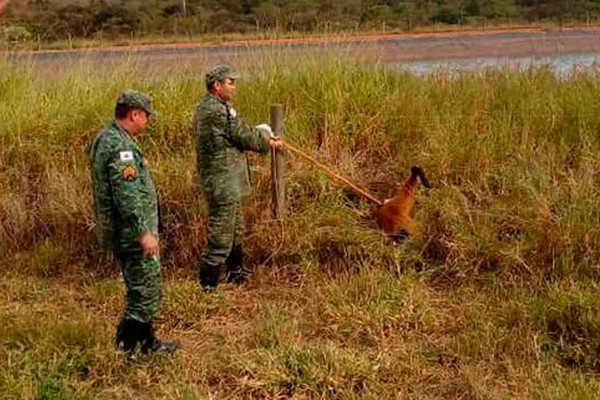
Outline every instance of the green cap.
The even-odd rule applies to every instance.
[[[133,108],[144,110],[151,115],[155,115],[155,112],[152,107],[152,98],[149,96],[141,92],[133,90],[127,90],[122,93],[117,101],[117,105],[127,105]]]
[[[221,65],[213,67],[209,72],[207,72],[205,77],[206,85],[208,86],[214,83],[214,82],[221,81],[227,78],[234,79],[238,79],[239,75],[228,65]]]

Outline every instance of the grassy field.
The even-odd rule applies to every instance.
[[[2,399],[241,399],[591,399],[600,398],[600,305],[598,301],[600,261],[600,136],[600,73],[582,73],[559,79],[546,69],[480,71],[450,76],[442,71],[421,77],[378,65],[352,64],[341,55],[284,60],[275,55],[238,64],[246,78],[239,83],[236,109],[251,123],[267,122],[270,103],[286,104],[286,137],[292,142],[382,198],[389,196],[414,162],[423,165],[435,188],[420,192],[415,216],[423,226],[424,236],[395,246],[376,230],[371,205],[357,201],[317,169],[289,155],[287,188],[288,214],[281,224],[269,218],[269,160],[252,156],[255,189],[246,205],[248,262],[256,271],[251,285],[241,288],[226,286],[207,296],[198,288],[196,265],[203,241],[204,208],[196,185],[190,122],[193,104],[204,94],[200,74],[206,65],[182,66],[168,72],[129,62],[114,66],[75,64],[56,70],[0,62],[0,391]],[[161,194],[166,228],[163,240],[165,291],[158,324],[161,337],[182,339],[184,349],[172,358],[156,357],[140,365],[129,365],[112,347],[115,326],[123,306],[123,288],[117,266],[95,248],[87,148],[95,132],[109,121],[118,91],[131,86],[153,94],[159,115],[148,134],[141,139]]]

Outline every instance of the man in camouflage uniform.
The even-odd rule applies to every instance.
[[[272,148],[281,149],[284,143],[272,134],[271,128],[266,123],[253,128],[241,120],[230,103],[235,94],[237,76],[230,66],[222,65],[214,68],[206,74],[205,81],[208,92],[196,107],[193,123],[199,180],[208,208],[208,221],[206,231],[207,242],[200,264],[200,283],[205,290],[211,290],[217,286],[221,269],[226,269],[226,281],[234,283],[244,283],[248,277],[243,264],[243,219],[241,209],[242,198],[249,190],[249,172],[245,150],[266,153]]]
[[[127,289],[127,302],[125,312],[117,328],[116,346],[132,357],[139,342],[143,354],[155,351],[175,351],[178,343],[162,343],[154,334],[152,320],[159,307],[161,291],[158,226],[158,208],[156,191],[148,169],[147,162],[133,137],[144,131],[153,112],[150,97],[137,91],[129,90],[122,93],[116,103],[115,119],[108,127],[97,134],[92,143],[90,151],[96,225],[96,233],[103,248],[113,251],[120,263]]]

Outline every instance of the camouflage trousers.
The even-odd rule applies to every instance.
[[[241,245],[243,240],[244,224],[240,201],[234,201],[230,202],[209,202],[208,207],[208,221],[206,231],[207,242],[202,255],[202,262],[210,266],[219,266],[224,265],[234,245]]]
[[[151,322],[153,318],[158,311],[160,305],[161,295],[161,265],[158,259],[151,257],[142,258],[142,252],[138,245],[136,250],[125,250],[117,251],[116,255],[120,263],[127,291],[126,294],[126,306],[123,319],[132,319],[142,323],[146,323]]]

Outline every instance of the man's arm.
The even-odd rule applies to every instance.
[[[255,127],[251,127],[239,118],[235,118],[232,124],[232,140],[238,145],[245,150],[249,150],[264,153],[268,152],[271,147],[280,148],[275,143],[279,138],[272,137],[270,132],[264,129],[259,129]]]
[[[120,213],[125,223],[132,227],[132,232],[138,239],[143,249],[144,255],[158,256],[159,250],[158,242],[151,231],[151,223],[148,210],[144,208],[148,205],[142,200],[148,195],[147,189],[140,179],[140,169],[141,161],[136,151],[132,150],[121,149],[121,151],[117,151],[113,159],[109,165],[109,178],[112,188],[113,198]]]

